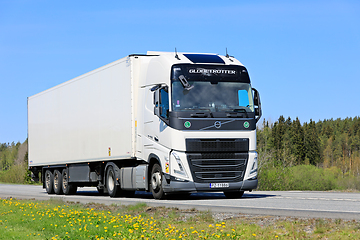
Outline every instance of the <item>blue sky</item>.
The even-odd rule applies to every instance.
[[[322,1],[281,1],[215,1],[211,0],[203,1],[186,0],[178,1],[101,1],[90,0],[86,1],[0,0],[0,143],[16,141],[23,142],[27,136],[27,97],[42,91],[87,72],[133,53],[145,53],[149,50],[154,51],[171,51],[198,52],[225,54],[225,49],[243,63],[249,71],[253,86],[259,90],[261,98],[264,118],[273,122],[281,115],[294,119],[298,117],[303,122],[360,116],[360,0]]]

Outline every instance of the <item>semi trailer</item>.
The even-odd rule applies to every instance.
[[[187,194],[195,192],[223,192],[227,198],[240,198],[245,191],[250,191],[256,188],[258,183],[257,175],[256,124],[261,116],[261,106],[259,92],[252,87],[247,69],[235,57],[214,54],[165,52],[147,52],[147,54],[133,54],[44,91],[28,98],[28,144],[29,168],[34,178],[41,180],[48,194],[75,194],[78,187],[92,186],[97,188],[100,193],[107,194],[111,197],[132,196],[136,190],[152,192],[155,199],[161,199],[170,194]]]

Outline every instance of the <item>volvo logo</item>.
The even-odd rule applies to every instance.
[[[216,121],[214,124],[215,128],[219,129],[221,126],[221,122],[220,121]]]

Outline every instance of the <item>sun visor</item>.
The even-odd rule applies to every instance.
[[[201,54],[182,54],[186,57],[191,61],[194,63],[208,63],[221,64],[225,64],[225,63],[222,58],[217,55]]]

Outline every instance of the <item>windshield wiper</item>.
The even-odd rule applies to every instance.
[[[213,115],[210,109],[202,109],[198,112],[192,113],[189,115],[192,117],[204,118],[208,117],[208,114],[205,112],[201,112],[202,110],[209,111],[210,118],[211,116],[213,119]]]
[[[238,115],[240,114],[238,113],[245,113],[245,117],[248,118],[248,114],[246,110],[244,109],[233,109],[233,112],[227,112],[227,116],[226,114],[227,117],[232,117],[236,118],[239,117],[243,117],[243,114]]]

